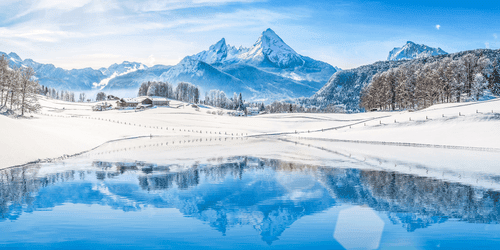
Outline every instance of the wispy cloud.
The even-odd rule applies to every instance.
[[[84,35],[80,33],[76,32],[72,32],[46,29],[42,28],[26,29],[18,29],[16,28],[12,29],[1,27],[0,30],[0,37],[5,39],[20,38],[40,42],[57,42],[63,38],[71,38],[84,37]]]
[[[439,24],[434,27],[438,30],[440,30],[441,24],[440,26]]]
[[[229,13],[218,14],[213,16],[200,18],[192,21],[184,20],[192,25],[185,32],[203,32],[216,30],[220,29],[240,27],[250,27],[258,25],[263,26],[269,26],[274,22],[286,20],[299,19],[304,17],[304,14],[289,12],[288,13],[272,11],[263,9],[252,9],[248,10],[240,10]]]
[[[494,39],[497,39],[498,37],[496,33],[493,34]]]
[[[73,0],[69,1],[65,0],[40,0],[38,1],[32,1],[31,4],[27,4],[28,8],[16,15],[13,19],[17,19],[18,18],[23,17],[31,13],[38,11],[50,9],[55,9],[59,10],[68,11],[83,7],[94,0]]]
[[[133,10],[143,12],[153,12],[174,10],[190,8],[202,7],[211,6],[217,6],[229,4],[234,3],[245,3],[258,2],[255,0],[151,0],[147,1],[140,1],[142,2],[130,1],[123,4]]]

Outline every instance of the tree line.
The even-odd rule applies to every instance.
[[[171,83],[165,82],[148,81],[141,84],[138,91],[138,96],[154,96],[163,97],[171,99],[199,104],[200,103],[216,107],[234,110],[244,110],[245,106],[241,93],[238,94],[234,93],[233,98],[228,98],[224,92],[216,89],[206,92],[204,100],[201,100],[200,91],[199,87],[190,83],[184,82],[179,82],[175,88]]]
[[[54,88],[50,88],[43,85],[42,84],[38,93],[45,96],[55,99],[60,100],[71,102],[75,102],[75,93],[70,91],[62,90],[58,90]],[[82,94],[85,98],[85,93],[80,94],[80,102],[82,99]]]
[[[459,58],[455,59],[447,57],[440,60],[428,63],[411,61],[381,73],[375,74],[372,78],[371,84],[362,90],[360,106],[366,110],[371,110],[422,109],[437,103],[460,102],[467,100],[477,100],[488,91],[495,95],[500,95],[500,77],[498,69],[498,62],[492,63],[486,56],[469,53]]]
[[[38,82],[34,79],[35,73],[31,67],[14,68],[9,66],[9,61],[3,54],[0,58],[0,109],[7,108],[13,111],[20,111],[22,116],[27,112],[36,112],[41,108],[38,103],[36,95],[40,89]]]
[[[211,90],[205,94],[205,99],[203,103],[207,105],[210,105],[216,107],[233,110],[244,110],[246,106],[245,104],[241,93],[237,94],[238,93],[233,93],[233,97],[229,99],[223,91],[217,89],[213,89],[215,90]]]
[[[199,87],[190,83],[182,82],[179,82],[175,89],[169,82],[163,82],[149,81],[141,84],[141,85],[138,91],[138,96],[155,96],[168,98],[186,102],[199,103],[200,99],[200,92]]]

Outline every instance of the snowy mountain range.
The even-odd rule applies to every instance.
[[[175,85],[182,81],[199,85],[203,93],[213,89],[223,90],[229,97],[235,92],[243,94],[247,101],[263,101],[268,102],[281,99],[311,96],[322,87],[335,72],[339,69],[328,64],[299,54],[290,47],[271,29],[266,29],[251,48],[235,47],[227,44],[224,38],[204,51],[194,55],[186,57],[174,66],[157,65],[150,67],[140,63],[124,61],[120,64],[114,64],[107,68],[101,68],[97,70],[90,68],[67,70],[58,68],[51,64],[41,64],[29,59],[22,60],[17,54],[13,53],[8,54],[1,52],[11,62],[11,66],[19,67],[28,66],[35,70],[37,78],[42,85],[59,89],[78,91],[92,91],[101,90],[107,93],[128,90],[131,95],[136,93],[141,83],[145,81],[167,81]]]
[[[185,81],[198,85],[205,91],[212,89],[219,89],[230,95],[234,92],[242,92],[246,100],[261,101],[268,101],[306,96],[310,96],[324,85],[331,75],[339,70],[329,64],[300,55],[291,48],[271,29],[266,29],[251,48],[237,48],[226,43],[225,39],[223,38],[207,50],[194,55],[185,57],[180,63],[174,66],[160,76],[159,80],[174,83]]]
[[[432,56],[449,54],[440,48],[434,48],[421,44],[416,44],[410,41],[409,41],[402,47],[397,47],[390,51],[387,60],[390,61],[408,60],[427,57]]]
[[[36,62],[31,59],[22,60],[17,54],[12,52],[8,54],[0,51],[0,56],[2,55],[10,61],[10,67],[32,67],[36,73],[36,77],[40,84],[45,86],[63,90],[79,91],[100,90],[105,88],[110,89],[117,86],[120,88],[134,88],[143,81],[149,79],[159,76],[170,67],[168,66],[159,65],[149,68],[145,65],[140,63],[124,61],[122,64],[114,64],[107,68],[102,68],[97,70],[90,68],[66,70],[61,68],[58,68],[51,64],[44,64]]]

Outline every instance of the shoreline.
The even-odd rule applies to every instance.
[[[92,103],[70,103],[41,97],[42,110],[40,114],[33,114],[33,119],[16,119],[0,116],[0,137],[3,141],[0,145],[0,169],[73,157],[93,150],[109,142],[141,137],[160,136],[168,136],[174,138],[214,137],[229,138],[243,137],[254,138],[269,138],[284,137],[288,139],[304,139],[331,142],[355,142],[369,144],[468,149],[475,150],[479,148],[496,152],[500,150],[497,143],[500,139],[500,133],[496,133],[500,125],[500,99],[473,103],[440,104],[417,112],[376,112],[349,114],[299,113],[268,114],[251,117],[238,117],[213,115],[198,111],[175,100],[174,105],[184,105],[181,109],[164,107],[137,112],[114,110],[99,112],[91,111]]]

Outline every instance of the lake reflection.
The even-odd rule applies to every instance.
[[[207,164],[183,165],[159,165],[140,162],[107,162],[95,161],[83,166],[46,165],[17,168],[0,171],[0,246],[16,248],[117,248],[281,248],[325,248],[329,249],[358,248],[384,248],[412,246],[418,248],[495,248],[499,246],[500,192],[440,180],[393,172],[303,165],[274,160],[249,157],[232,157]]]

